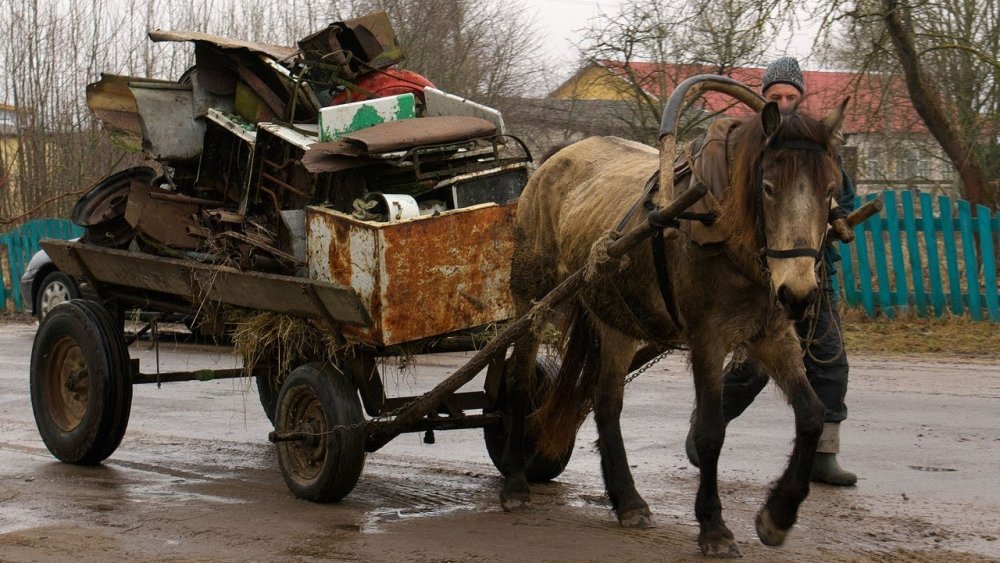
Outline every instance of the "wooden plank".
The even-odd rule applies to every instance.
[[[991,212],[989,208],[977,204],[976,209],[979,240],[984,282],[985,298],[987,308],[988,318],[991,322],[1000,322],[1000,299],[998,299],[998,291],[996,271],[996,258],[993,243],[993,231],[991,224]]]
[[[973,320],[983,320],[978,275],[978,261],[976,257],[975,243],[972,226],[971,209],[968,201],[959,199],[958,204],[958,216],[961,235],[965,276],[968,288],[967,299],[970,314]]]
[[[855,227],[855,235],[856,239],[854,244],[858,260],[858,277],[860,292],[860,300],[865,309],[866,313],[869,317],[875,317],[875,311],[874,298],[872,284],[873,279],[870,265],[868,247],[868,235],[866,234],[870,228],[870,222],[865,222]]]
[[[925,246],[927,257],[927,264],[930,288],[930,296],[935,316],[941,317],[944,311],[944,295],[937,242],[938,226],[940,222],[935,222],[931,195],[927,193],[920,193],[921,209],[921,224],[923,229]]]
[[[886,237],[889,243],[891,262],[891,274],[895,283],[894,301],[898,312],[903,312],[908,309],[909,299],[909,292],[906,274],[906,264],[902,251],[900,221],[895,191],[888,190],[884,193],[886,217]]]
[[[371,320],[355,290],[349,287],[310,279],[255,272],[243,272],[229,267],[209,265],[192,260],[181,260],[99,247],[73,242],[48,240],[43,245],[58,268],[79,278],[84,273],[69,254],[70,248],[76,251],[99,283],[146,291],[153,291],[177,296],[196,306],[205,300],[258,310],[270,311],[301,317],[317,318],[321,315],[307,294],[307,286],[314,286],[318,297],[332,316],[339,322],[356,326],[370,326]]]
[[[889,318],[895,318],[888,270],[887,255],[885,247],[885,234],[884,221],[881,214],[872,217],[870,221],[872,244],[872,249],[877,280],[877,290],[876,295],[881,312]],[[890,207],[888,200],[885,208]],[[892,192],[886,191],[884,196]]]
[[[855,273],[854,262],[854,245],[838,242],[839,252],[842,258],[840,265],[840,277],[842,280],[844,301],[849,306],[859,306],[859,296],[857,286],[858,281]]]
[[[911,280],[916,308],[919,316],[924,317],[928,316],[927,298],[924,281],[924,272],[917,234],[917,228],[913,195],[910,190],[901,192],[901,199],[903,210],[903,225],[907,243]]]
[[[942,227],[942,235],[944,240],[946,267],[947,272],[951,310],[954,315],[962,315],[964,311],[964,302],[961,289],[957,259],[957,251],[955,239],[954,208],[950,198],[942,195],[939,199],[939,207],[941,211]]]

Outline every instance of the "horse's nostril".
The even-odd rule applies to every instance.
[[[784,308],[787,316],[794,320],[800,320],[804,318],[808,309],[815,301],[818,296],[818,288],[813,287],[803,294],[797,294],[786,285],[781,285],[777,291],[777,297],[779,302]]]

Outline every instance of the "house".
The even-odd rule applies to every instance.
[[[803,71],[807,92],[801,107],[814,115],[822,115],[841,101],[846,94],[851,96],[844,125],[845,143],[845,165],[861,193],[880,190],[886,187],[918,187],[924,190],[953,192],[957,181],[953,168],[913,108],[900,77],[870,76],[847,72],[810,71]],[[659,124],[659,110],[676,85],[696,74],[717,73],[717,69],[696,65],[671,65],[642,62],[625,63],[601,60],[586,65],[549,95],[551,100],[574,101],[581,106],[599,101],[633,108],[634,123],[649,136],[655,135]],[[698,104],[701,115],[747,116],[749,109],[723,94],[708,92]],[[725,74],[758,90],[765,68],[744,67],[728,70]],[[628,111],[619,108],[616,113],[620,116],[628,115]],[[629,135],[650,143],[650,138]],[[644,107],[655,111],[638,111]]]

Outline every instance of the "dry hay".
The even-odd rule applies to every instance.
[[[842,324],[845,347],[849,354],[857,352],[916,353],[932,353],[955,354],[994,357],[1000,355],[1000,331],[995,323],[974,321],[961,316],[945,316],[941,318],[920,318],[914,315],[898,315],[894,320],[881,317],[873,319],[867,318],[862,309],[842,309],[843,320]]]
[[[269,312],[256,312],[234,311],[228,315],[227,321],[236,324],[232,335],[235,353],[243,360],[244,371],[247,376],[251,376],[255,367],[262,364],[277,368],[279,386],[284,376],[297,366],[309,361],[323,361],[336,366],[332,360],[339,353],[344,353],[350,345],[339,341],[327,328],[313,321]]]

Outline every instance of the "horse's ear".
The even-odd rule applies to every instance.
[[[847,96],[837,107],[833,109],[823,118],[822,122],[829,134],[831,139],[841,145],[843,141],[843,133],[842,128],[846,114],[845,110],[851,96]]]
[[[768,102],[761,111],[761,123],[765,138],[769,142],[780,128],[782,120],[782,116],[777,103],[773,102]]]

